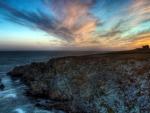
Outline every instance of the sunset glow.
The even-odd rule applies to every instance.
[[[0,0],[0,50],[98,50],[102,51],[111,50],[125,50],[134,49],[140,47],[144,45],[150,44],[150,0]]]

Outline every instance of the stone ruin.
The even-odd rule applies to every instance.
[[[135,50],[150,50],[149,45],[145,45],[147,46],[143,46],[143,48],[138,48]]]

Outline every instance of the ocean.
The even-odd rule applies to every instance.
[[[81,51],[77,52],[77,51],[72,52],[68,51],[13,51],[7,52],[1,51],[0,54],[0,75],[1,81],[4,85],[5,86],[4,90],[0,90],[0,113],[54,113],[57,111],[57,113],[65,113],[62,111],[60,111],[54,109],[50,110],[47,110],[41,109],[35,106],[34,102],[35,101],[31,99],[23,94],[28,87],[18,78],[12,78],[6,74],[10,71],[16,66],[19,66],[29,64],[32,62],[45,62],[53,58],[65,56],[69,56],[82,55],[93,54],[100,53],[102,52],[86,51]]]

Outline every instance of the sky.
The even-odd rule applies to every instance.
[[[0,51],[11,50],[63,50],[67,50],[96,51],[109,51],[128,50],[138,48],[144,45],[150,45],[150,0],[0,0]]]

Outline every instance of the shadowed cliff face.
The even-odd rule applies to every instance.
[[[62,109],[68,112],[80,112],[95,113],[93,112],[112,113],[141,112],[145,112],[149,110],[150,106],[149,102],[150,100],[149,94],[150,83],[149,78],[150,80],[150,60],[144,57],[139,59],[124,57],[120,54],[103,54],[99,55],[94,55],[75,57],[65,57],[52,59],[45,63],[32,63],[29,65],[17,67],[11,72],[7,73],[14,77],[21,77],[24,82],[30,86],[30,95],[49,99],[53,100],[43,105],[45,109],[50,109],[54,107],[58,109]],[[129,54],[126,56],[130,56]]]

